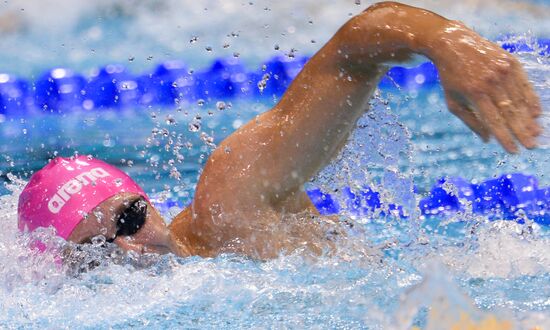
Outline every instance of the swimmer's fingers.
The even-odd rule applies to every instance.
[[[525,126],[534,137],[539,136],[542,130],[536,119],[541,115],[542,111],[540,100],[521,65],[515,58],[511,63],[511,72],[515,74],[507,75],[504,85],[509,94],[514,106],[523,113],[531,115],[531,119],[527,118]]]
[[[449,110],[452,113],[460,119],[475,133],[485,142],[489,142],[488,141],[490,137],[490,133],[488,129],[483,125],[483,123],[472,110],[466,106],[462,105],[447,94],[446,99]]]
[[[531,83],[529,82],[528,77],[524,70],[522,68],[519,62],[515,61],[513,64],[514,71],[517,72],[516,79],[509,79],[508,82],[510,86],[508,90],[514,90],[518,96],[518,100],[522,102],[526,107],[528,112],[535,118],[539,117],[542,112],[540,101]]]
[[[506,117],[508,126],[520,143],[527,148],[532,148],[536,147],[536,138],[542,131],[536,119],[541,113],[540,101],[528,79],[528,77],[521,65],[516,59],[510,56],[508,69],[503,72],[501,88],[496,90],[497,94],[493,99],[494,103],[501,112]]]
[[[538,118],[542,113],[542,109],[539,97],[537,95],[529,82],[527,82],[527,84],[523,90],[525,95],[525,99],[528,107],[530,111],[534,118]]]
[[[531,149],[536,146],[535,131],[529,128],[534,124],[534,119],[529,111],[525,102],[513,91],[508,92],[503,88],[495,87],[496,94],[493,97],[493,103],[498,112],[504,119],[508,128],[520,143],[527,148]]]
[[[495,105],[492,99],[486,95],[481,95],[476,102],[476,106],[479,112],[481,118],[492,134],[503,147],[507,151],[511,153],[517,153],[518,149],[516,144],[510,131],[506,120],[499,109]]]

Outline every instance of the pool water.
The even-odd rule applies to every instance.
[[[485,145],[447,112],[440,87],[433,86],[415,90],[391,88],[380,90],[372,101],[373,110],[364,115],[342,154],[307,186],[330,190],[368,185],[380,192],[383,200],[403,205],[412,215],[406,220],[380,214],[358,216],[343,209],[340,218],[354,224],[346,240],[338,241],[338,253],[314,258],[302,250],[265,262],[234,255],[223,255],[216,258],[123,255],[113,246],[102,248],[91,245],[76,247],[55,238],[46,230],[35,234],[48,244],[51,253],[34,254],[29,248],[32,237],[18,234],[16,210],[18,194],[31,174],[57,155],[90,154],[116,165],[127,172],[160,203],[166,199],[178,201],[178,206],[162,209],[167,220],[192,198],[202,166],[215,146],[205,136],[218,143],[241,125],[275,104],[272,99],[242,99],[226,100],[231,105],[220,111],[215,104],[189,104],[179,107],[157,107],[66,113],[62,115],[40,114],[30,117],[2,117],[0,124],[0,178],[0,220],[4,227],[0,235],[0,327],[5,328],[234,328],[329,328],[406,329],[412,325],[427,326],[429,318],[432,329],[444,328],[459,319],[461,310],[480,320],[491,314],[513,322],[518,329],[528,329],[538,325],[543,329],[550,328],[550,229],[527,220],[524,225],[508,221],[490,221],[485,217],[466,211],[445,217],[420,218],[416,205],[441,176],[456,176],[479,181],[506,173],[520,172],[535,175],[542,187],[550,185],[547,171],[550,159],[546,149],[525,151],[519,155],[506,155],[495,142]],[[526,53],[519,55],[540,95],[545,110],[550,111],[550,61],[548,57]],[[87,271],[79,272],[56,261],[58,253],[68,248],[73,251],[72,260],[79,265],[95,265]],[[434,316],[434,311],[440,311],[447,318]],[[24,74],[26,68],[15,68]]]

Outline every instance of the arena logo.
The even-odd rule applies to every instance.
[[[52,213],[57,214],[70,199],[72,195],[76,194],[81,191],[82,188],[94,182],[99,178],[103,178],[111,175],[107,171],[100,167],[98,167],[86,172],[84,172],[78,175],[64,184],[50,200],[48,203],[48,208]]]

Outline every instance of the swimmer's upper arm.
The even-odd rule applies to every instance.
[[[212,200],[212,191],[216,191],[227,206],[232,200],[241,207],[248,205],[254,207],[273,206],[288,198],[301,192],[303,184],[309,180],[334,157],[345,143],[357,120],[367,109],[367,103],[382,76],[388,68],[383,63],[390,60],[408,60],[414,52],[405,46],[408,36],[391,36],[381,42],[376,41],[376,36],[381,30],[377,24],[388,20],[375,11],[370,10],[348,21],[322,49],[310,59],[288,89],[280,101],[273,109],[256,117],[225,140],[211,156],[207,163],[197,190],[199,199],[206,197],[206,191]]]

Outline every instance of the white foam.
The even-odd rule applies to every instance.
[[[423,264],[431,260],[438,260],[459,276],[464,276],[478,278],[490,278],[494,277],[513,278],[524,276],[533,276],[550,273],[550,257],[549,253],[550,239],[547,235],[542,236],[538,233],[542,230],[535,224],[528,226],[509,221],[495,221],[481,225],[472,237],[465,239],[465,246],[452,246],[440,247],[417,262]]]

